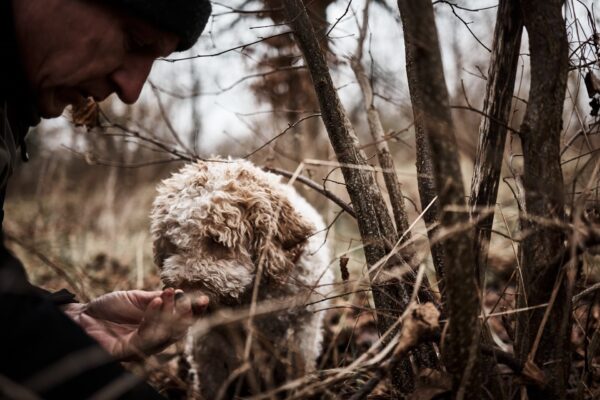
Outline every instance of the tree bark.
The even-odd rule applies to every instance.
[[[415,122],[416,154],[417,184],[421,205],[423,209],[431,204],[428,210],[424,213],[423,218],[427,231],[432,259],[435,271],[442,304],[447,304],[446,288],[445,257],[444,247],[437,239],[439,231],[439,219],[440,211],[439,202],[436,201],[437,191],[435,184],[431,151],[425,134],[422,125],[417,126]]]
[[[517,70],[523,26],[518,0],[500,0],[497,13],[492,50],[488,72],[488,78],[483,110],[483,116],[479,131],[479,140],[471,188],[470,205],[472,219],[476,221],[475,238],[475,251],[480,284],[482,289],[486,270],[489,245],[499,184],[506,138]]]
[[[438,194],[435,184],[434,173],[431,150],[427,139],[423,121],[427,117],[421,107],[415,107],[415,104],[419,104],[423,101],[420,99],[421,93],[414,93],[411,89],[411,101],[413,104],[413,113],[415,124],[416,156],[417,183],[421,206],[424,210],[429,204],[430,206],[423,216],[427,231],[432,259],[436,275],[438,288],[443,305],[447,303],[445,286],[446,284],[444,247],[437,239],[439,231],[439,218],[440,212],[439,201],[435,201]],[[408,58],[408,48],[406,61],[407,71],[415,68],[415,61]]]
[[[564,233],[557,223],[564,220],[564,194],[563,179],[560,161],[560,136],[568,70],[568,45],[565,24],[561,12],[562,0],[530,0],[521,2],[524,23],[529,36],[531,67],[531,85],[527,109],[520,131],[524,160],[525,209],[520,221],[526,235],[522,243],[521,252],[524,287],[519,297],[519,307],[532,306],[548,302],[557,282],[558,293],[545,327],[541,325],[545,310],[539,309],[519,314],[517,321],[517,354],[523,360],[532,360],[544,371],[547,381],[547,390],[554,398],[564,398],[570,363],[568,349],[570,336],[569,332],[570,300],[567,296],[566,281],[559,276],[564,250]],[[547,397],[549,393],[543,394],[531,386],[528,391],[531,398]],[[540,342],[535,342],[539,329],[543,329]],[[531,350],[537,345],[537,351]]]
[[[365,256],[369,267],[374,266],[387,256],[398,237],[380,190],[359,148],[359,143],[353,128],[342,106],[332,81],[326,61],[303,4],[300,0],[283,0],[289,25],[293,29],[296,41],[302,52],[306,64],[310,72],[319,102],[322,117],[333,148],[340,163],[347,190],[357,217],[358,226],[364,245]],[[371,284],[377,316],[378,331],[383,334],[393,325],[409,303],[410,293],[394,271],[394,267],[404,263],[401,257],[392,255],[388,262],[371,271]],[[414,389],[414,375],[409,360],[405,359],[401,368],[392,372],[392,381],[404,394]]]
[[[478,316],[479,309],[473,249],[473,230],[470,225],[458,156],[458,150],[450,110],[432,4],[430,0],[398,0],[404,32],[408,81],[417,132],[425,134],[421,145],[428,143],[435,186],[438,190],[441,226],[443,231],[458,230],[441,238],[445,256],[444,261],[446,281],[447,313],[449,320],[448,335],[442,350],[444,362],[453,379],[453,387],[456,397],[479,399],[480,388],[477,376],[478,368],[477,363],[480,332]]]
[[[404,261],[416,272],[421,264],[414,246],[410,241],[409,221],[405,206],[405,201],[400,182],[397,175],[393,158],[387,142],[379,111],[375,105],[373,91],[369,78],[362,63],[363,47],[369,20],[369,1],[364,6],[362,24],[355,54],[349,61],[363,95],[364,105],[370,134],[376,146],[378,160],[383,172],[384,180],[390,202],[396,228],[402,247],[399,252]],[[439,361],[433,344],[424,344],[418,346],[417,350],[411,352],[419,368],[439,368]],[[425,276],[423,284],[424,288],[419,297],[420,302],[435,302],[434,298],[430,292],[430,286]]]
[[[488,253],[500,178],[516,77],[523,26],[518,0],[500,0],[497,13],[483,109],[483,116],[479,130],[479,140],[472,179],[470,201],[471,218],[475,223],[475,237],[474,248],[477,267],[478,279],[482,296],[484,295]],[[492,394],[499,395],[502,391],[502,381],[499,379],[495,361],[492,357],[482,355],[482,383]],[[482,341],[488,344],[493,344],[488,326],[483,326]]]

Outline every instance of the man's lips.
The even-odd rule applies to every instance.
[[[112,88],[107,85],[95,84],[93,85],[70,86],[72,87],[64,86],[60,87],[55,90],[55,103],[64,107],[71,105],[78,107],[85,106],[90,98],[97,102],[102,102],[114,92],[113,88]]]
[[[110,93],[103,93],[97,94],[84,91],[80,91],[79,93],[84,99],[91,98],[95,101],[97,102],[101,102],[105,100],[109,95],[110,97]]]
[[[66,105],[70,104],[75,106],[85,104],[86,98],[81,92],[73,89],[63,88],[56,92],[56,99],[60,101],[61,103]]]

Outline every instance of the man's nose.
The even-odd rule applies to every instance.
[[[137,101],[139,97],[145,82],[152,68],[154,58],[142,55],[132,55],[127,58],[122,67],[116,70],[112,73],[111,78],[116,87],[117,94],[124,103],[131,104]]]

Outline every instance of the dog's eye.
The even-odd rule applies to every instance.
[[[283,250],[287,251],[292,249],[306,242],[306,239],[302,239],[300,240],[287,240],[282,243],[282,246]]]
[[[155,249],[155,253],[154,260],[158,266],[162,267],[166,259],[175,254],[179,253],[178,247],[174,244],[168,239],[168,238],[164,237],[154,242]]]
[[[228,250],[228,247],[217,239],[218,238],[212,237],[208,237],[205,241],[205,245],[210,249],[216,251],[223,251]]]
[[[166,250],[172,254],[177,253],[178,249],[177,245],[174,244],[171,240],[167,239],[166,242]]]
[[[222,245],[222,244],[217,238],[213,237],[210,237],[208,238],[211,244],[216,245]]]

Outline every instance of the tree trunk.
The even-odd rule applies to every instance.
[[[437,282],[442,304],[446,304],[447,300],[445,287],[446,283],[445,269],[445,260],[444,247],[437,239],[439,228],[439,219],[440,211],[439,202],[436,200],[437,192],[435,184],[431,150],[427,140],[423,122],[422,122],[425,117],[423,110],[414,106],[415,102],[420,103],[418,99],[421,93],[414,93],[411,89],[411,101],[413,104],[413,113],[415,124],[416,156],[417,183],[419,196],[422,209],[429,207],[423,216],[430,244],[430,249],[434,268],[436,272]],[[407,56],[406,64],[408,69],[414,69],[414,60],[409,60]]]
[[[412,238],[409,229],[409,221],[405,206],[404,197],[395,167],[394,161],[387,142],[379,111],[375,106],[373,90],[368,76],[362,63],[363,47],[369,20],[369,1],[363,8],[363,19],[355,55],[350,62],[351,67],[355,75],[363,96],[364,105],[371,137],[376,145],[378,160],[383,172],[384,180],[400,242],[402,246],[399,252],[404,261],[416,272],[421,263],[413,243],[408,241]],[[415,359],[418,368],[439,368],[439,361],[432,343],[419,345],[416,350],[411,352]],[[420,291],[419,301],[436,303],[430,291],[430,286],[426,277],[423,282],[424,290]]]
[[[446,309],[449,320],[448,336],[442,350],[445,364],[453,379],[453,387],[457,398],[468,398],[479,399],[480,386],[477,377],[478,368],[477,363],[480,332],[478,316],[479,308],[473,250],[473,231],[470,226],[458,157],[458,153],[449,104],[432,4],[430,0],[398,0],[403,25],[406,51],[407,72],[416,130],[424,135],[421,145],[428,143],[435,186],[438,190],[441,226],[443,231],[457,230],[440,239],[445,255],[444,261],[446,282],[447,305]]]
[[[487,81],[486,93],[483,106],[483,116],[479,131],[479,140],[472,179],[470,200],[471,218],[475,223],[475,237],[474,248],[477,265],[478,280],[483,297],[484,295],[488,253],[502,164],[516,77],[523,26],[519,4],[517,0],[500,0],[498,8]],[[502,382],[499,378],[494,358],[483,356],[482,372],[483,376],[483,385],[496,395],[502,393]],[[484,326],[482,340],[488,344],[493,344],[488,326]]]
[[[326,61],[303,4],[300,0],[285,0],[284,5],[289,23],[294,32],[297,43],[303,54],[305,62],[310,72],[318,99],[323,120],[333,148],[340,163],[347,190],[357,217],[358,226],[364,245],[365,256],[371,272],[371,283],[374,301],[377,312],[378,331],[383,334],[397,321],[397,317],[406,309],[410,298],[409,286],[399,281],[393,267],[404,263],[400,257],[394,255],[376,269],[370,268],[383,261],[397,240],[396,232],[382,195],[359,147],[358,139],[340,101],[332,81]],[[392,373],[392,381],[404,394],[414,389],[414,375],[409,360],[405,359],[401,368]]]
[[[481,121],[479,141],[476,157],[471,189],[470,203],[472,219],[476,221],[475,238],[475,249],[480,285],[483,290],[489,246],[500,177],[517,70],[523,25],[518,1],[512,0],[500,0],[497,13],[492,52],[488,72],[488,79],[483,109],[484,116]]]
[[[531,87],[527,109],[520,131],[524,160],[525,208],[521,222],[525,235],[521,249],[524,288],[519,297],[519,307],[532,306],[548,302],[557,282],[558,293],[545,326],[541,326],[545,309],[536,309],[518,315],[517,355],[523,360],[532,360],[544,371],[547,381],[547,390],[554,398],[563,398],[570,365],[568,348],[570,335],[568,329],[570,302],[566,294],[566,281],[558,277],[564,252],[564,233],[557,223],[564,220],[564,196],[563,179],[560,161],[560,136],[568,70],[568,45],[565,26],[561,11],[562,0],[530,0],[521,2],[524,24],[529,35],[531,64]],[[530,398],[548,397],[531,386],[529,390]],[[536,337],[541,328],[543,332],[536,351],[531,349],[536,346]]]

